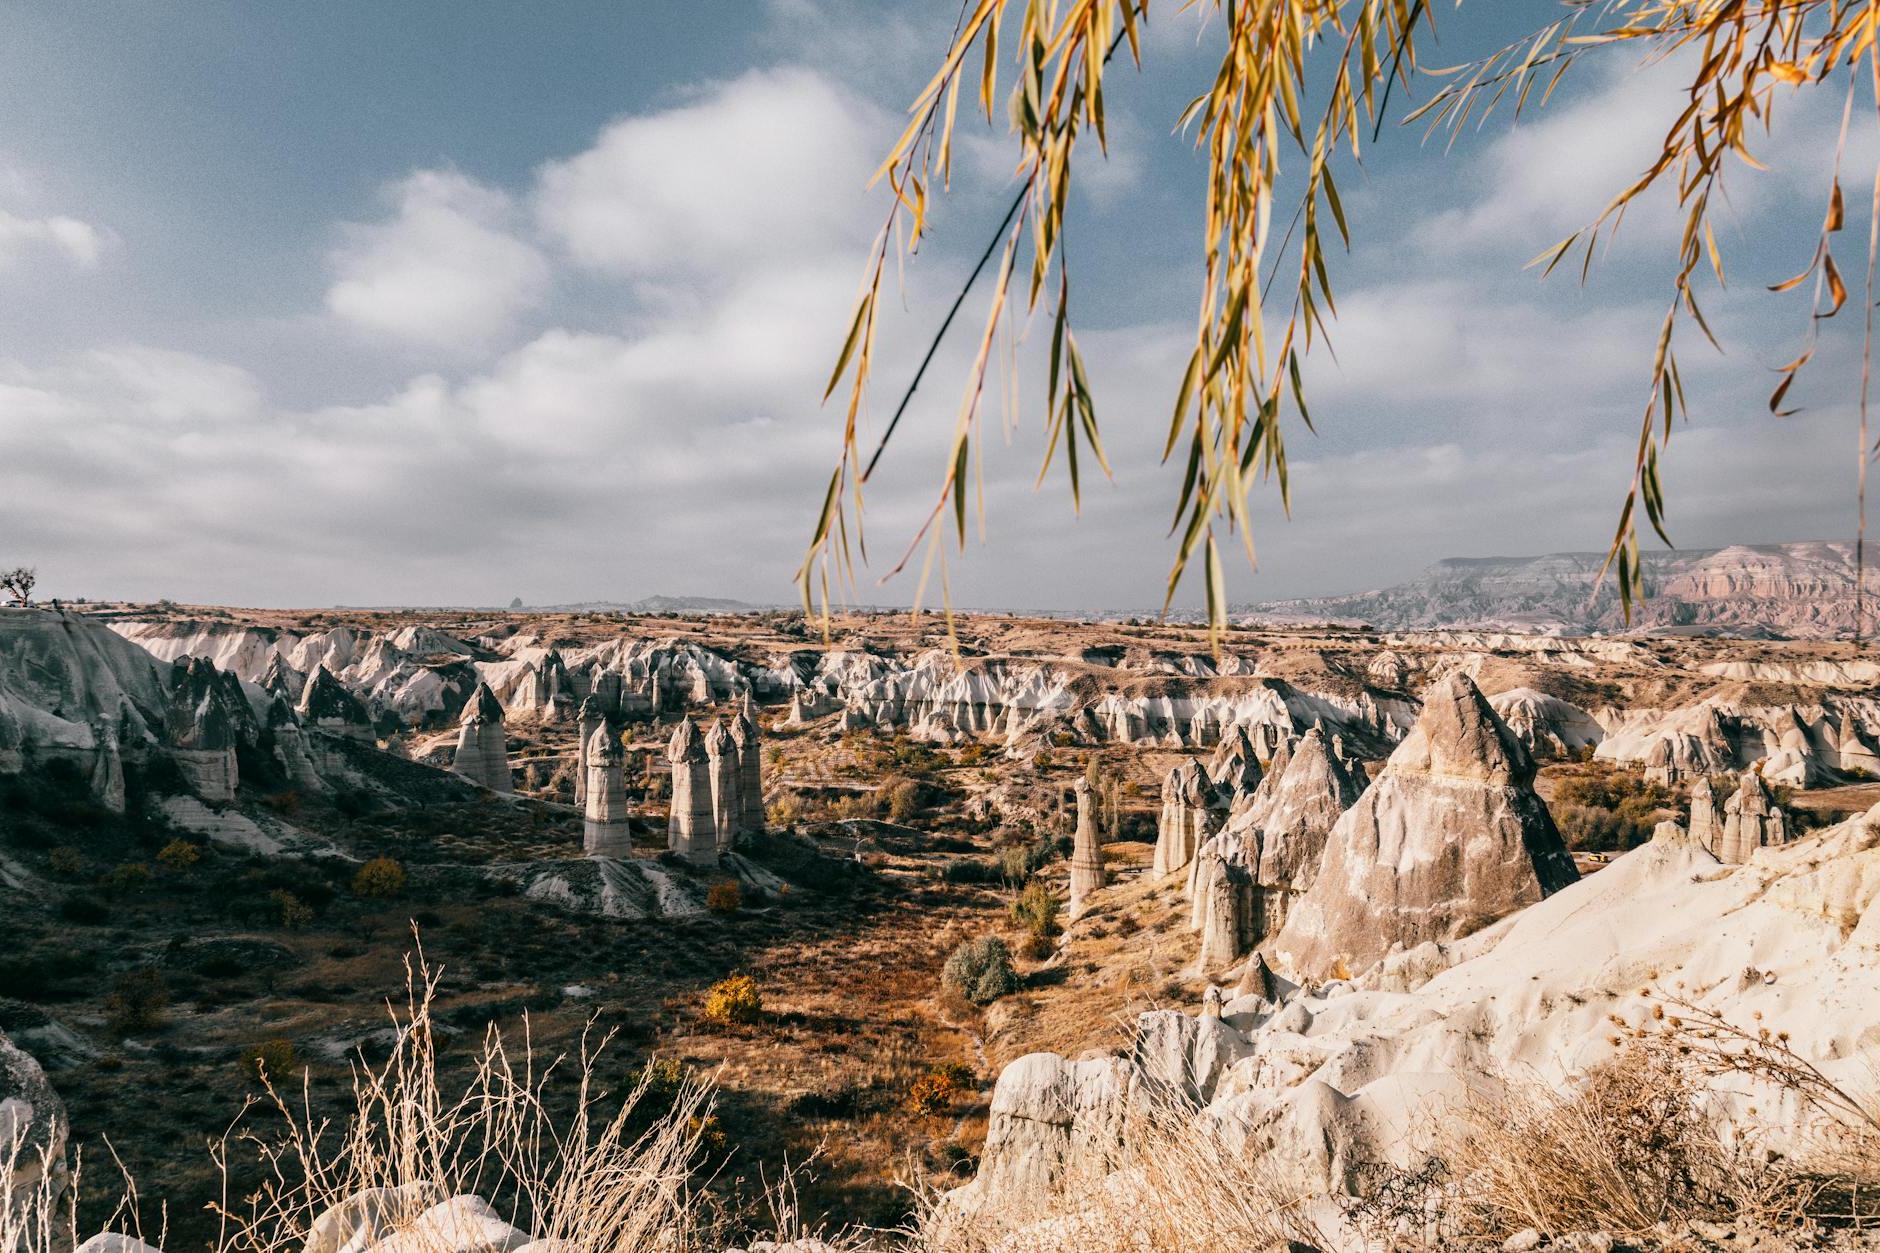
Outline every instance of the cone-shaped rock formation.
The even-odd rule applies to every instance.
[[[1414,729],[1391,755],[1381,775],[1332,829],[1314,883],[1294,905],[1273,947],[1281,967],[1303,978],[1325,978],[1343,964],[1355,974],[1395,948],[1458,938],[1571,884],[1578,875],[1551,817],[1531,786],[1536,764],[1465,674],[1457,672],[1430,687]]]

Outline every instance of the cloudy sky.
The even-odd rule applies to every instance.
[[[947,0],[708,0],[510,5],[351,0],[317,5],[20,3],[0,44],[0,564],[35,563],[47,594],[276,605],[548,602],[674,594],[785,602],[837,448],[839,414],[818,404],[884,203],[865,184],[952,29]],[[1603,548],[1622,497],[1676,230],[1664,206],[1635,215],[1586,286],[1522,270],[1525,260],[1585,221],[1637,170],[1680,104],[1673,75],[1616,59],[1591,63],[1545,112],[1443,145],[1398,128],[1341,181],[1358,240],[1339,268],[1341,322],[1313,378],[1318,435],[1293,434],[1293,517],[1261,505],[1258,571],[1230,570],[1236,600],[1358,590],[1400,580],[1440,557]],[[1086,168],[1067,236],[1082,287],[1077,309],[1115,473],[1073,515],[1061,478],[1032,489],[1043,440],[1029,385],[987,465],[986,535],[953,560],[955,602],[1016,607],[1152,606],[1160,600],[1178,470],[1156,460],[1191,329],[1199,261],[1201,165],[1171,123],[1208,78],[1215,33],[1172,3],[1156,15],[1144,71],[1115,75],[1109,160]],[[1762,290],[1806,264],[1820,215],[1839,102],[1800,101],[1759,148],[1772,172],[1733,174],[1721,235],[1733,283],[1709,302],[1728,355],[1686,349],[1695,418],[1671,444],[1672,536],[1682,547],[1847,536],[1853,531],[1855,327],[1831,333],[1794,419],[1767,415],[1772,366],[1792,356],[1806,325],[1806,297]],[[885,408],[1002,209],[1013,159],[995,130],[969,133],[954,189],[884,331],[878,402]],[[965,363],[945,352],[871,489],[865,602],[907,603],[911,578],[878,584],[929,504]],[[1554,0],[1497,0],[1446,14],[1444,53],[1459,59],[1552,17]],[[1879,146],[1857,126],[1848,186],[1865,188]]]

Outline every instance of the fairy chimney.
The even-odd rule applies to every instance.
[[[511,772],[507,756],[507,744],[503,706],[487,683],[480,683],[463,709],[452,770],[477,785],[505,794],[512,792]]]
[[[584,790],[584,852],[591,858],[628,858],[633,855],[628,815],[624,769],[625,754],[619,738],[614,735],[603,720],[588,739],[585,752],[587,780]]]
[[[669,850],[688,861],[709,863],[715,860],[717,852],[709,760],[702,737],[690,715],[681,719],[668,745],[667,755],[671,768],[671,797],[668,836]]]

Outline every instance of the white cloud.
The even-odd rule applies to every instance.
[[[578,263],[633,277],[737,273],[740,267],[852,247],[868,235],[866,208],[879,202],[864,190],[881,138],[878,112],[818,74],[800,68],[751,72],[681,107],[615,122],[583,154],[543,167],[536,194],[536,213],[545,230],[562,242]]]
[[[452,170],[427,170],[414,173],[388,190],[397,210],[389,221],[346,227],[347,241],[331,258],[335,279],[326,296],[329,311],[362,327],[428,346],[468,349],[489,346],[512,332],[521,314],[541,303],[549,287],[550,269],[538,249],[511,232],[514,211],[509,196]]]
[[[114,239],[109,233],[87,222],[67,216],[23,217],[0,209],[0,267],[12,263],[25,253],[36,250],[46,250],[83,269],[94,269]]]

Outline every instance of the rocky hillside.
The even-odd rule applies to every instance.
[[[1532,557],[1451,558],[1438,562],[1413,581],[1369,592],[1248,605],[1238,611],[1253,619],[1359,621],[1381,630],[1484,628],[1573,633],[1635,629],[1741,636],[1817,639],[1852,636],[1855,625],[1856,568],[1852,543],[1809,542],[1645,553],[1646,601],[1627,624],[1614,579],[1599,580],[1604,553],[1563,553]]]

